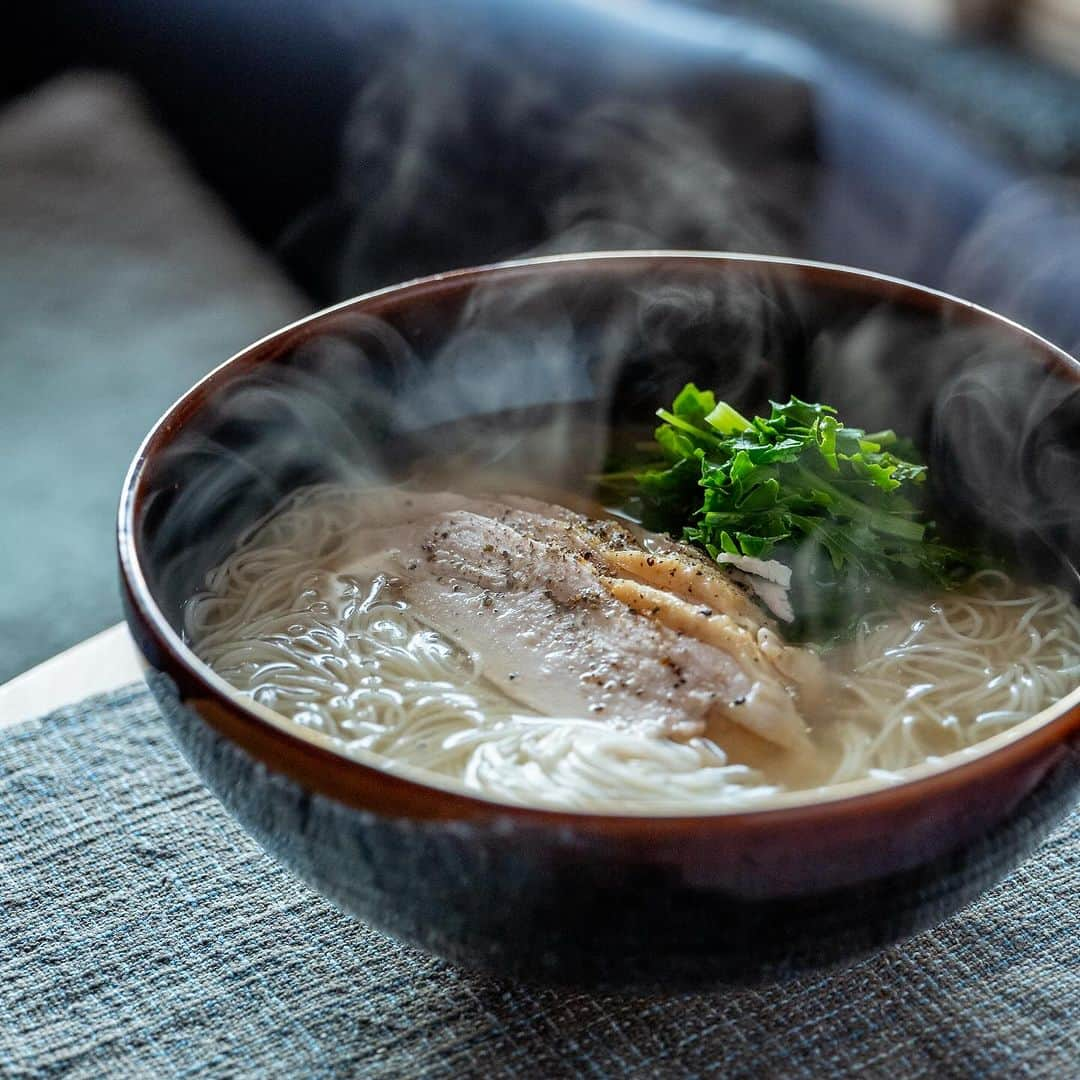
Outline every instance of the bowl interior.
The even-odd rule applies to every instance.
[[[843,420],[871,431],[889,426],[914,439],[930,463],[939,522],[960,541],[990,544],[1036,577],[1076,586],[1080,546],[1080,409],[1077,364],[1050,345],[988,312],[913,286],[838,268],[737,257],[632,254],[540,260],[448,275],[384,291],[325,312],[253,346],[208,377],[175,406],[148,440],[133,482],[133,542],[151,594],[173,629],[181,630],[183,604],[247,529],[297,486],[340,479],[368,486],[422,473],[448,486],[476,470],[588,497],[608,455],[626,439],[650,432],[654,411],[691,379],[751,412],[790,394],[837,405]]]

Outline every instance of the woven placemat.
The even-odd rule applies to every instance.
[[[1074,813],[1030,861],[976,905],[931,932],[840,972],[762,989],[651,997],[600,995],[532,988],[465,973],[403,946],[338,912],[262,853],[193,776],[174,747],[145,688],[129,687],[0,732],[0,1076],[9,1077],[429,1076],[748,1076],[805,1077],[847,1073],[894,1077],[1080,1076],[1080,813]]]

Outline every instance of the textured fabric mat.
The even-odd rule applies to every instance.
[[[932,932],[843,971],[770,988],[645,998],[537,990],[464,973],[398,944],[337,912],[263,854],[187,770],[144,688],[132,686],[0,733],[0,1076],[9,1077],[430,1076],[723,1076],[1074,1077],[1080,1074],[1080,814],[1075,813],[1029,862],[983,900]]]

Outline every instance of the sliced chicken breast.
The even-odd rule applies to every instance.
[[[396,499],[371,503],[371,528],[361,528],[338,572],[353,575],[388,573],[393,587],[421,618],[480,657],[484,675],[521,704],[549,716],[603,718],[612,725],[680,738],[709,734],[710,721],[727,720],[780,747],[808,753],[810,748],[801,707],[820,692],[821,668],[814,653],[785,645],[765,615],[727,575],[684,545],[638,532],[610,519],[593,519],[558,506],[516,496],[475,498],[443,492],[413,496],[408,506],[399,491]]]

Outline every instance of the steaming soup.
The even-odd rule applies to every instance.
[[[764,804],[781,794],[870,777],[888,782],[912,766],[963,750],[1038,713],[1073,689],[1080,675],[1080,613],[1061,589],[1019,583],[1002,567],[947,545],[924,524],[910,491],[924,474],[908,452],[885,436],[827,423],[832,410],[794,400],[751,422],[705,393],[687,387],[656,434],[665,458],[605,477],[611,498],[660,531],[560,497],[539,499],[502,489],[469,493],[404,486],[362,491],[341,484],[302,488],[248,532],[186,607],[186,632],[198,655],[237,689],[297,725],[326,735],[342,753],[372,752],[500,800],[584,810],[683,813]],[[617,495],[629,476],[632,498]]]

